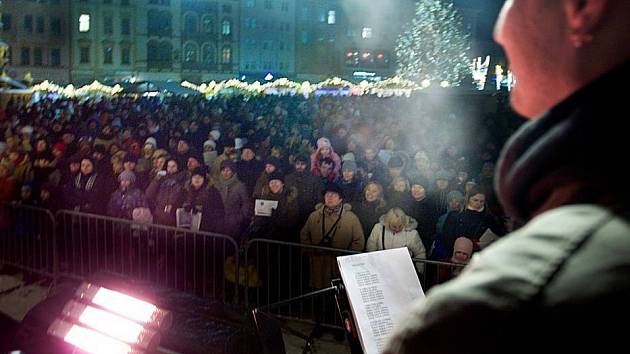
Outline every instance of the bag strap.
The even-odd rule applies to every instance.
[[[335,235],[337,230],[337,226],[341,219],[343,211],[343,204],[342,206],[339,215],[337,219],[330,229],[326,233],[325,228],[325,206],[322,210],[322,234],[323,236],[321,242],[320,240],[320,245],[325,244],[325,243],[332,244]]]
[[[385,247],[384,239],[385,241],[385,227],[386,226],[382,225],[382,250],[383,250],[387,249]]]

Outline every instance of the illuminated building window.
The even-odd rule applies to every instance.
[[[327,23],[332,25],[336,23],[336,11],[332,10],[328,11],[328,18]]]
[[[88,14],[81,14],[79,17],[79,32],[88,32],[90,29],[90,15]]]
[[[372,38],[373,35],[373,31],[371,27],[364,27],[362,30],[362,38],[364,39],[368,39]]]

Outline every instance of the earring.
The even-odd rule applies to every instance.
[[[585,44],[592,42],[593,38],[593,35],[586,33],[572,33],[569,38],[571,42],[575,48],[580,48]]]

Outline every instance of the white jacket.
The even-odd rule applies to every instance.
[[[383,222],[383,217],[381,217],[380,221],[374,226],[368,239],[366,248],[368,252],[396,248],[407,247],[408,250],[412,258],[426,259],[426,251],[419,235],[416,229],[417,223],[415,219],[411,218],[408,226],[400,232],[394,235],[388,227],[386,227]],[[424,263],[416,262],[415,265],[418,273],[421,274],[424,272]]]

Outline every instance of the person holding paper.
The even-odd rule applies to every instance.
[[[426,259],[426,251],[419,235],[416,229],[417,225],[416,220],[410,217],[400,208],[391,208],[385,215],[381,216],[380,220],[373,228],[367,242],[366,250],[369,252],[389,249],[406,247],[412,258]],[[420,274],[424,274],[424,263],[419,262],[415,262],[416,271]]]
[[[272,210],[270,216],[254,216],[248,237],[251,238],[264,238],[289,242],[297,242],[297,227],[296,223],[298,214],[297,196],[297,192],[295,188],[287,188],[284,183],[284,177],[282,173],[276,170],[267,176],[268,181],[259,194],[255,196],[256,202],[261,201],[274,201],[276,206]]]
[[[628,343],[626,323],[630,312],[630,189],[618,187],[627,184],[627,177],[617,170],[628,154],[627,144],[629,128],[627,84],[630,79],[630,0],[506,0],[495,29],[495,38],[505,49],[517,82],[511,97],[512,108],[531,120],[519,129],[503,149],[496,171],[495,188],[505,211],[524,226],[475,255],[460,276],[445,284],[431,289],[424,302],[413,305],[393,336],[385,353],[612,353],[624,351]]]

